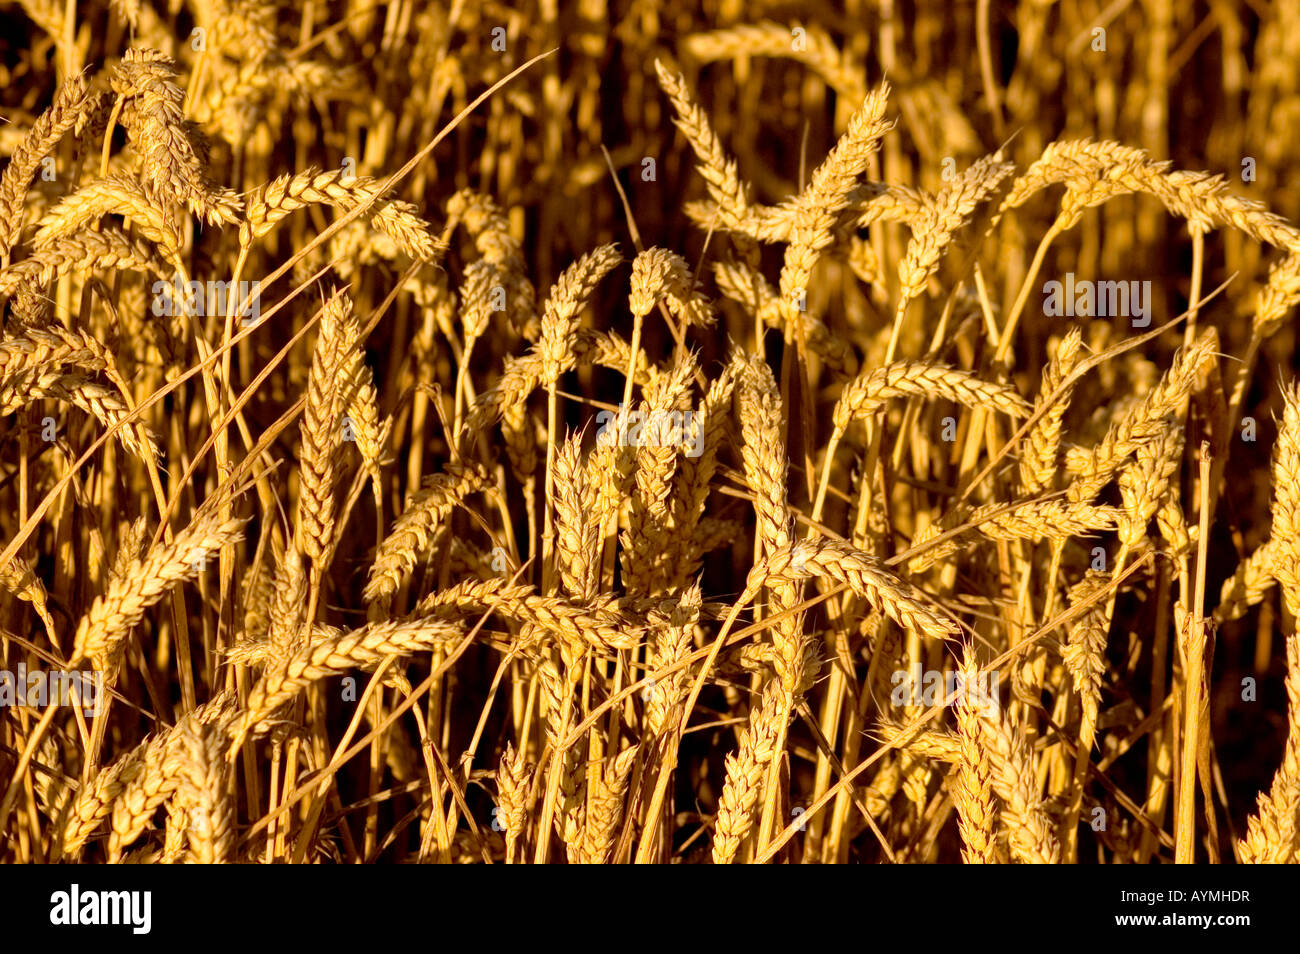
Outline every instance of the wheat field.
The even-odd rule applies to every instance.
[[[1296,3],[877,0],[784,2],[224,0],[25,0],[0,6],[0,303],[0,860],[10,863],[1300,863],[1300,363],[1294,309],[1300,298],[1300,82]]]

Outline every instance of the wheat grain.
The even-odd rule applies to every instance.
[[[853,420],[875,413],[890,399],[902,396],[914,396],[945,399],[973,408],[990,407],[1013,417],[1026,417],[1029,413],[1029,406],[1012,388],[982,380],[970,373],[939,364],[924,364],[902,361],[864,372],[846,386],[835,407],[832,419],[837,430],[846,431]]]
[[[321,204],[337,206],[349,211],[359,206],[366,207],[370,224],[393,240],[404,253],[419,261],[433,263],[443,251],[428,223],[420,217],[410,203],[384,197],[373,179],[346,174],[342,169],[325,172],[310,168],[294,175],[284,175],[253,191],[245,200],[245,217],[240,226],[240,242],[244,248],[267,234],[288,215],[308,205]]]
[[[196,132],[186,123],[182,107],[184,94],[176,83],[177,69],[175,60],[154,50],[134,49],[127,51],[112,78],[112,87],[125,107],[121,116],[130,140],[141,158],[146,189],[153,198],[165,201],[183,200],[194,214],[203,218],[211,225],[232,224],[238,221],[241,204],[232,191],[218,187],[206,177],[200,157],[206,154],[206,148],[195,140]]]
[[[490,486],[486,473],[477,468],[452,466],[444,473],[431,478],[419,492],[413,496],[376,554],[365,591],[365,598],[369,603],[390,598],[409,576],[419,558],[431,544],[434,533],[466,496]]]
[[[0,255],[8,255],[17,243],[22,229],[26,194],[34,175],[65,134],[94,109],[95,97],[90,95],[85,77],[79,74],[67,78],[56,92],[50,107],[43,112],[14,151],[0,179]]]
[[[113,579],[105,593],[96,599],[78,624],[74,638],[73,661],[88,659],[111,680],[120,666],[126,638],[148,608],[160,600],[177,585],[198,575],[210,557],[224,546],[240,538],[243,521],[236,519],[221,522],[211,512],[196,515],[195,521],[171,541],[157,544],[144,556],[132,561],[122,575]]]
[[[50,249],[56,241],[82,232],[106,214],[120,214],[145,238],[157,245],[165,258],[173,259],[181,242],[176,225],[139,184],[121,176],[110,176],[92,182],[65,197],[40,220],[38,230],[31,243],[38,253]]]

